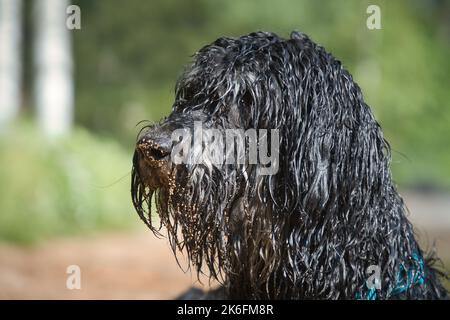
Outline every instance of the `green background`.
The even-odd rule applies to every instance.
[[[139,120],[158,120],[170,112],[175,81],[196,50],[222,36],[237,36],[257,30],[271,31],[286,37],[294,30],[304,32],[338,58],[352,74],[364,92],[365,98],[381,124],[394,152],[392,166],[396,182],[403,188],[447,191],[450,187],[450,89],[450,1],[286,1],[233,1],[225,0],[165,1],[111,0],[104,1],[80,0],[73,2],[81,7],[81,30],[72,31],[76,89],[75,129],[71,136],[57,143],[47,143],[34,124],[35,112],[31,97],[32,49],[25,49],[25,90],[26,104],[14,129],[0,141],[0,240],[30,242],[51,236],[93,231],[99,228],[125,228],[139,222],[131,206],[129,191],[131,160]],[[369,30],[366,26],[367,6],[376,3],[381,9],[381,30]],[[25,45],[31,48],[33,30],[31,6],[25,5]]]

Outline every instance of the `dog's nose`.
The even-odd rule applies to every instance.
[[[152,137],[144,136],[137,143],[136,148],[146,157],[151,160],[162,161],[167,160],[167,158],[171,152],[171,141],[168,139]]]

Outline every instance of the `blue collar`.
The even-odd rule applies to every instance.
[[[417,263],[418,267],[411,267],[407,269],[405,268],[404,264],[401,264],[399,272],[397,276],[397,280],[396,287],[387,294],[387,298],[398,295],[405,292],[415,285],[421,285],[425,282],[424,264],[423,257],[415,253],[410,257]],[[361,299],[368,300],[376,300],[378,295],[376,288],[370,288],[365,297],[359,291],[356,295],[356,299],[361,300]]]

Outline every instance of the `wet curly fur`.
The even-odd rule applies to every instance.
[[[223,286],[209,297],[261,299],[368,299],[370,293],[366,284],[368,267],[375,264],[381,268],[381,288],[375,292],[377,299],[428,299],[445,298],[447,293],[438,280],[442,274],[433,267],[435,257],[425,258],[414,236],[413,228],[406,216],[407,210],[394,185],[390,169],[390,148],[360,89],[339,61],[303,34],[294,32],[288,40],[271,33],[257,32],[237,38],[221,38],[197,51],[194,61],[185,71],[176,85],[176,97],[172,113],[160,123],[144,127],[140,135],[133,161],[132,182],[132,197],[135,208],[145,223],[158,235],[164,225],[174,253],[184,252],[194,270],[220,282]],[[174,165],[167,157],[171,147],[170,132],[178,128],[192,128],[194,121],[201,121],[204,127],[222,130],[229,128],[255,128],[278,129],[280,133],[279,168],[275,175],[257,176],[256,166],[252,164],[212,166],[203,163]],[[152,197],[160,218],[157,224],[150,217]]]

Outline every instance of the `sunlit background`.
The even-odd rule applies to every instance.
[[[140,222],[132,207],[129,193],[131,159],[140,120],[158,120],[170,112],[175,80],[196,50],[222,36],[237,36],[254,31],[272,31],[286,37],[294,30],[304,32],[338,58],[353,75],[363,91],[393,149],[392,167],[395,179],[409,208],[421,242],[425,248],[437,247],[439,255],[449,267],[450,261],[450,2],[445,0],[421,1],[344,1],[256,0],[252,1],[208,0],[182,1],[166,0],[150,1],[126,0],[0,0],[0,298],[172,298],[196,280],[179,269],[164,239],[156,239]],[[78,265],[81,271],[81,290],[69,290],[66,285],[69,265]],[[368,30],[368,5],[378,5],[381,11],[381,29]]]

